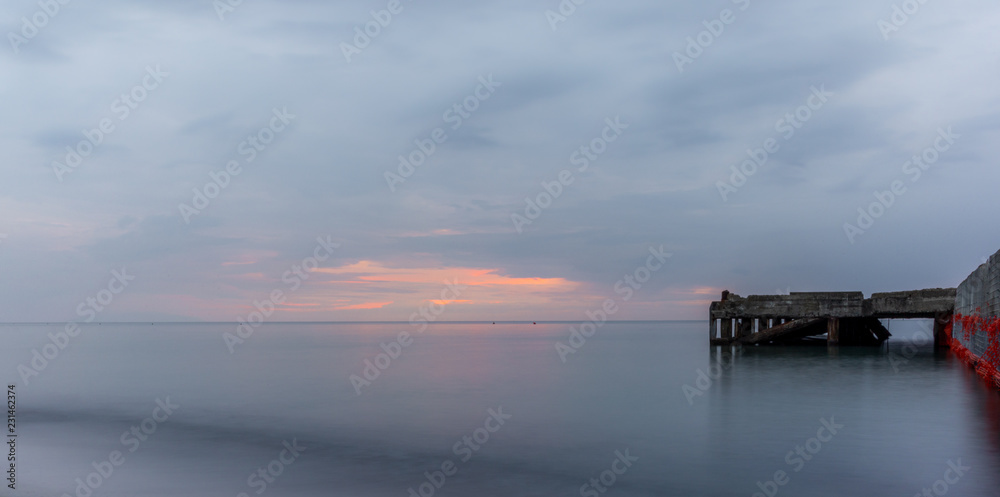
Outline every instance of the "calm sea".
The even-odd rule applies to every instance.
[[[233,324],[88,325],[53,357],[55,346],[42,349],[63,326],[0,326],[0,381],[16,385],[16,490],[0,489],[4,496],[316,496],[773,496],[914,496],[928,489],[932,495],[977,496],[1000,495],[1000,397],[951,356],[910,337],[919,324],[894,322],[889,346],[880,350],[818,347],[753,348],[727,353],[707,345],[707,322],[607,323],[588,339],[570,344],[568,323],[436,323],[422,332],[408,324],[265,324],[230,350],[223,335],[236,332]],[[32,367],[33,349],[52,356],[42,368]],[[575,350],[561,361],[556,342]],[[38,374],[22,380],[27,367]]]

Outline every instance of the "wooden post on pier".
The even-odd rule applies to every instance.
[[[740,319],[740,324],[737,338],[748,337],[753,334],[753,327],[754,319],[752,318],[745,317]]]
[[[828,345],[835,345],[839,344],[840,336],[840,326],[839,319],[831,317],[832,318],[828,318],[827,325]]]
[[[733,336],[732,335],[732,318],[723,318],[721,321],[721,340],[732,340]]]

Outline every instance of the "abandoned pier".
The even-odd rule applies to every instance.
[[[957,289],[949,288],[873,294],[870,298],[865,298],[862,292],[803,292],[786,295],[753,295],[744,297],[723,291],[722,300],[710,304],[710,341],[714,344],[752,344],[797,342],[812,336],[825,335],[829,345],[878,345],[888,339],[891,333],[878,320],[890,318],[929,318],[935,320],[934,334],[936,343],[946,345],[945,327],[952,320]]]
[[[789,344],[793,343],[816,342],[824,336],[827,345],[882,345],[891,335],[881,323],[880,319],[933,319],[935,347],[950,347],[959,358],[971,365],[983,377],[1000,387],[1000,264],[1000,252],[998,251],[956,288],[942,288],[873,294],[868,299],[860,292],[802,292],[785,295],[753,295],[744,297],[724,291],[720,300],[711,303],[709,313],[710,344],[717,345]]]

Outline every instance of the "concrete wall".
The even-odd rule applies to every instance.
[[[769,318],[782,317],[792,319],[823,317],[854,317],[862,315],[864,299],[862,292],[793,292],[788,295],[751,295],[745,298],[731,293],[725,302],[718,302],[711,315],[714,318],[754,318],[765,317]]]
[[[882,293],[873,293],[871,297],[865,301],[865,314],[881,318],[915,318],[932,316],[940,312],[948,312],[953,307],[957,292],[955,288],[943,289],[939,288],[913,291]]]
[[[955,314],[952,325],[951,336],[951,345],[958,355],[975,367],[980,374],[1000,386],[1000,337],[998,333],[1000,329],[1000,252],[996,252],[989,260],[970,275],[958,288],[955,303]]]
[[[713,302],[710,308],[710,319],[743,318],[775,318],[798,319],[824,317],[847,318],[867,317],[884,318],[931,318],[940,313],[952,314],[957,290],[953,287],[910,291],[874,294],[866,300],[862,292],[793,292],[788,295],[751,295],[745,298],[735,294],[727,294],[726,300]]]

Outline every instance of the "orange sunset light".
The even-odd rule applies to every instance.
[[[366,282],[377,283],[424,283],[439,284],[446,280],[451,281],[457,279],[461,285],[472,286],[529,286],[552,291],[568,291],[576,288],[579,284],[562,278],[512,277],[499,274],[500,269],[466,268],[461,267],[439,268],[397,268],[387,267],[372,261],[360,261],[350,265],[334,268],[318,268],[314,272],[346,276],[346,279],[329,280],[330,283]]]
[[[380,309],[399,319],[406,319],[413,310],[428,302],[444,306],[455,305],[474,313],[501,305],[511,305],[520,308],[565,302],[582,284],[559,277],[517,277],[504,275],[502,269],[463,267],[392,267],[382,262],[364,260],[338,267],[321,267],[312,271],[313,276],[295,295],[297,302],[311,302],[320,304],[294,308],[284,307],[283,311],[312,313],[319,312],[335,313],[332,317],[349,316],[363,320],[365,313]],[[452,286],[461,287],[460,294],[441,293]]]
[[[357,310],[378,309],[382,308],[393,303],[391,300],[387,302],[371,302],[351,305],[334,307],[335,310]]]

